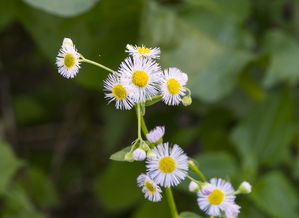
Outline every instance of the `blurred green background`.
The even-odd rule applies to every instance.
[[[156,1],[133,0],[0,0],[0,200],[0,217],[7,218],[95,218],[100,217],[165,218],[170,217],[165,197],[161,203],[153,203],[146,201],[136,184],[136,176],[144,170],[144,163],[114,162],[108,159],[111,154],[130,144],[136,138],[136,120],[134,111],[119,111],[105,101],[102,88],[107,72],[84,63],[77,77],[69,81],[58,74],[55,64],[55,58],[64,37],[72,38],[78,49],[84,56],[116,69],[126,55],[124,51],[126,44],[144,44],[150,47],[161,47],[162,54],[160,62],[163,67],[177,66],[189,75],[189,85],[193,94],[193,104],[188,107],[169,107],[161,103],[147,109],[145,117],[150,129],[157,125],[166,125],[166,140],[181,145],[189,155],[197,160],[200,167],[207,177],[220,177],[230,180],[236,188],[241,181],[246,180],[253,184],[253,192],[249,195],[238,197],[237,201],[242,207],[240,217],[248,218],[275,217],[299,217],[299,97],[298,93],[299,67],[299,2],[294,0],[163,0]],[[195,195],[188,192],[186,182],[175,189],[174,194],[180,211],[191,211],[203,215],[198,208]]]

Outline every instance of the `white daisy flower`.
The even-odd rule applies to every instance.
[[[184,86],[186,85],[188,78],[187,74],[184,73],[180,70],[176,68],[171,68],[164,70],[164,72],[160,87],[163,100],[167,105],[178,105],[181,101],[182,97],[185,95],[186,89]]]
[[[188,157],[184,152],[179,146],[175,144],[171,149],[168,143],[164,143],[156,146],[153,150],[157,154],[157,158],[152,160],[147,160],[146,164],[147,170],[152,179],[158,184],[165,187],[175,186],[179,184],[183,180],[184,180],[187,174],[188,168]]]
[[[129,84],[132,88],[131,96],[135,102],[145,102],[147,98],[150,98],[154,96],[158,93],[157,85],[160,81],[161,74],[160,67],[155,61],[148,59],[142,59],[128,57],[121,64],[119,70],[120,76],[121,74],[121,79],[124,83]]]
[[[214,178],[210,180],[210,184],[204,185],[200,191],[198,191],[198,197],[197,201],[199,206],[201,210],[205,211],[208,215],[213,216],[220,216],[222,211],[226,212],[225,211],[228,205],[233,204],[234,204],[235,197],[234,193],[235,191],[231,184],[221,179]]]
[[[115,74],[109,74],[107,79],[104,82],[104,89],[107,93],[105,94],[105,98],[109,99],[109,103],[113,101],[117,102],[116,103],[116,108],[119,109],[124,109],[128,110],[132,108],[134,104],[132,99],[131,99],[129,95],[130,91],[130,87],[126,84],[119,81],[119,77]]]
[[[133,159],[137,161],[141,161],[145,160],[146,156],[146,152],[142,149],[138,148],[135,150],[134,149],[133,155]]]
[[[162,197],[160,193],[162,192],[161,188],[147,175],[146,174],[142,174],[138,176],[137,181],[139,187],[142,187],[142,191],[145,195],[145,198],[151,201],[155,202],[160,201]]]
[[[233,218],[237,217],[240,212],[240,206],[234,203],[229,203],[231,204],[226,204],[225,207],[225,212],[226,218]]]
[[[140,47],[135,45],[135,46],[128,44],[127,44],[126,48],[126,52],[133,56],[138,58],[143,57],[155,59],[159,59],[160,57],[160,48],[148,48],[143,45]]]
[[[165,132],[165,127],[163,126],[158,126],[153,129],[147,134],[146,135],[147,140],[152,143],[156,143],[164,136]]]
[[[67,38],[65,38],[60,49],[58,54],[56,58],[56,64],[58,68],[58,72],[63,76],[67,78],[74,78],[78,72],[80,68],[80,63],[79,61],[80,55],[77,51],[71,39]]]

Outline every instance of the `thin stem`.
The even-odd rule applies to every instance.
[[[170,188],[165,188],[166,194],[168,201],[169,207],[171,212],[172,218],[179,218],[179,217],[176,206],[172,192],[171,188],[169,187]]]
[[[91,64],[99,67],[110,72],[115,73],[115,71],[103,65],[93,61],[85,58],[82,56],[80,57],[83,59],[80,59],[80,62],[83,62]]]
[[[203,174],[195,164],[193,161],[189,161],[189,165],[188,163],[190,169],[194,171],[199,177],[203,182],[206,182],[206,179],[204,175]]]
[[[140,105],[139,102],[136,106],[136,110],[138,122],[138,139],[142,139],[141,134],[141,116],[142,118]]]
[[[145,136],[148,132],[148,131],[147,127],[145,123],[144,117],[142,115],[141,117],[141,127],[144,134]]]

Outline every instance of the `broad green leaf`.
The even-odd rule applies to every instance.
[[[298,195],[296,194],[296,190],[290,183],[286,178],[288,178],[280,172],[272,172],[265,175],[260,178],[257,183],[253,185],[253,192],[249,195],[258,207],[267,214],[272,217],[282,218],[286,217],[295,218],[299,216],[298,210],[299,202]]]
[[[280,82],[285,81],[293,85],[297,83],[299,78],[299,61],[298,63],[299,55],[299,45],[298,40],[294,38],[286,33],[277,30],[275,31],[271,30],[264,36],[263,43],[263,51],[270,55],[270,64],[267,70],[266,75],[263,82],[266,87],[270,87]]]
[[[1,195],[7,190],[8,186],[10,183],[17,170],[21,165],[21,161],[16,158],[13,152],[9,146],[9,145],[0,140],[0,187],[0,195]]]
[[[132,218],[152,218],[154,213],[154,217],[157,218],[162,218],[171,217],[170,210],[169,212],[169,207],[167,201],[166,196],[163,196],[162,201],[158,202],[151,202],[147,200],[144,200],[144,201],[134,212],[132,216]]]
[[[212,36],[204,29],[191,23],[188,19],[172,10],[150,3],[145,9],[142,24],[142,40],[150,45],[161,46],[163,54],[161,58],[162,65],[169,67],[171,66],[180,68],[189,75],[189,85],[192,91],[193,97],[199,97],[206,101],[215,101],[229,94],[233,89],[236,83],[239,72],[252,57],[252,54],[245,49],[233,46],[228,46]]]
[[[200,169],[202,171],[206,178],[219,177],[223,178],[235,176],[238,171],[237,164],[237,163],[233,156],[226,152],[207,152],[194,157],[194,158],[197,162]]]
[[[142,195],[140,188],[138,188],[136,180],[139,174],[143,171],[144,164],[134,162],[134,164],[130,163],[118,162],[110,162],[108,167],[103,174],[96,179],[95,184],[95,189],[98,199],[104,207],[108,210],[112,212],[116,212],[127,209],[131,207],[137,203],[141,199]]]
[[[111,159],[115,161],[125,161],[125,159],[124,159],[127,152],[129,152],[131,149],[132,145],[130,146],[128,146],[117,152],[111,155],[110,158]]]
[[[43,173],[40,169],[31,167],[26,171],[26,173],[19,182],[20,184],[28,194],[32,200],[33,201],[42,208],[45,208],[52,207],[58,204],[58,197],[56,191],[52,182],[49,177]]]
[[[88,10],[93,7],[98,0],[22,0],[33,7],[40,9],[52,14],[65,17],[69,17],[77,15],[82,13]]]
[[[295,134],[296,126],[293,121],[293,99],[288,92],[281,92],[281,93],[270,96],[264,101],[259,103],[253,109],[241,122],[233,131],[231,137],[244,162],[259,163],[267,165],[271,165],[278,164],[286,158],[288,154],[288,149]]]
[[[183,212],[181,213],[180,214],[180,218],[200,218],[202,217],[192,212]]]
[[[45,218],[45,216],[44,216],[35,209],[32,203],[26,194],[25,190],[23,190],[20,186],[16,185],[13,185],[7,192],[5,198],[4,197],[5,200],[0,213],[2,218]]]

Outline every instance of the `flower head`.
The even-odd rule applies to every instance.
[[[225,210],[224,208],[225,212],[226,218],[233,218],[237,217],[240,211],[240,206],[234,203],[230,203],[225,205]]]
[[[142,161],[145,160],[146,156],[146,152],[142,149],[138,148],[135,150],[134,149],[133,156],[134,160],[138,161]]]
[[[160,57],[160,48],[148,48],[143,45],[141,47],[136,45],[135,46],[128,44],[127,44],[126,48],[126,52],[127,52],[134,57],[140,58],[143,57],[155,59],[159,59]]]
[[[139,187],[142,187],[142,191],[145,195],[145,198],[151,201],[155,202],[160,201],[162,197],[160,193],[162,192],[160,187],[147,175],[146,174],[142,174],[138,176],[137,181]]]
[[[158,126],[153,129],[147,134],[146,135],[147,140],[152,143],[156,143],[164,136],[165,132],[165,127],[163,126]]]
[[[67,78],[74,78],[75,76],[78,72],[80,68],[80,63],[79,61],[80,55],[77,51],[71,39],[67,38],[66,37],[63,41],[62,45],[56,58],[56,64],[58,68],[58,72],[63,76]]]
[[[120,82],[119,77],[115,74],[109,74],[107,79],[104,82],[104,90],[106,91],[105,98],[109,99],[109,104],[112,100],[116,102],[116,108],[119,109],[124,109],[128,110],[132,108],[134,104],[133,101],[130,96],[130,86],[124,82]]]
[[[158,93],[157,85],[160,81],[160,77],[161,73],[160,71],[160,67],[157,63],[152,60],[148,59],[142,59],[128,57],[121,64],[119,70],[121,77],[121,81],[127,84],[129,84],[132,89],[132,99],[136,102],[145,102],[147,98],[150,98],[154,96]]]
[[[221,179],[214,178],[212,179],[211,179],[209,184],[204,185],[200,191],[198,191],[198,204],[201,210],[205,211],[208,215],[213,216],[220,216],[221,212],[222,211],[226,212],[226,208],[232,204],[234,204],[235,196],[233,193],[235,192],[231,184]],[[231,208],[229,209],[233,209],[235,208]]]
[[[167,105],[178,105],[181,101],[182,97],[185,95],[186,89],[184,86],[186,85],[188,79],[187,75],[180,70],[176,68],[171,68],[164,70],[164,72],[160,87],[163,100]]]
[[[147,170],[152,179],[158,184],[165,187],[176,186],[186,177],[188,169],[188,157],[178,145],[174,145],[171,149],[168,143],[164,143],[156,146],[153,150],[157,155],[157,158],[152,160],[147,160]]]

